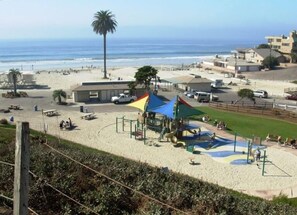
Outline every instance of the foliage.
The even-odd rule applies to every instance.
[[[290,214],[297,214],[297,208],[292,207],[285,204],[278,204],[223,188],[217,185],[209,183],[183,175],[171,172],[165,173],[158,168],[92,149],[67,141],[58,142],[58,138],[48,136],[48,143],[60,151],[110,177],[135,189],[191,214]],[[38,141],[38,132],[32,131],[30,150],[30,170],[42,179],[31,177],[30,182],[29,204],[38,214],[92,214],[86,209],[79,206],[58,193],[48,186],[46,182],[52,185],[83,204],[91,208],[100,214],[177,214],[171,210],[141,196],[127,189],[123,188],[100,176],[95,174],[50,150]],[[2,161],[13,163],[14,159],[14,144],[15,130],[0,127],[0,156]],[[12,196],[13,190],[13,168],[5,165],[0,165],[0,192],[7,196]],[[0,197],[0,206],[6,204]]]
[[[229,129],[231,129],[227,131],[233,134],[236,132],[239,135],[250,139],[253,135],[265,138],[267,134],[273,131],[277,131],[277,135],[284,137],[292,137],[292,138],[296,136],[297,125],[291,123],[262,116],[254,116],[233,112],[222,111],[208,107],[199,107],[199,110],[204,111],[205,115],[209,115],[212,120],[208,123],[213,123],[214,120],[223,121],[227,124]],[[198,116],[201,117],[203,116]]]
[[[274,197],[272,201],[276,203],[285,203],[289,205],[297,207],[297,198],[289,198],[285,195],[284,194]]]
[[[280,65],[279,64],[278,60],[274,57],[272,56],[267,56],[262,62],[263,67],[267,68],[272,69],[276,66]]]
[[[116,31],[117,23],[117,22],[114,17],[114,16],[111,12],[107,10],[105,11],[102,10],[96,13],[95,13],[93,22],[92,23],[93,31],[97,34],[103,35],[104,55],[104,76],[105,80],[107,78],[106,71],[106,36],[108,32],[113,33]]]
[[[58,104],[62,104],[62,98],[66,99],[67,96],[66,92],[61,89],[59,90],[54,90],[53,93],[52,97],[53,95],[53,99],[55,102],[57,98],[58,100]]]
[[[246,98],[252,101],[255,101],[253,91],[249,89],[243,88],[245,89],[240,89],[237,93],[240,98],[240,99],[235,102],[235,104],[245,98]]]
[[[257,47],[257,49],[270,49],[270,45],[268,44],[259,44]]]
[[[17,81],[19,76],[20,78],[21,74],[19,70],[20,69],[11,69],[10,68],[9,73],[8,75],[12,77],[14,90],[14,96],[17,96]]]
[[[0,120],[0,124],[5,125],[9,124],[8,123],[8,120],[4,118]]]
[[[297,84],[297,80],[295,80],[290,83],[292,83]]]
[[[297,63],[297,53],[295,52],[293,52],[290,54],[291,58],[291,63]]]
[[[156,78],[158,71],[158,70],[151,66],[144,66],[140,68],[139,68],[137,72],[136,72],[134,77],[136,80],[136,81],[131,83],[129,86],[136,86],[138,84],[143,84],[148,91],[150,88],[151,79],[154,78]]]
[[[253,91],[250,89],[240,89],[237,93],[240,98],[247,98],[251,100],[253,100],[254,96]]]

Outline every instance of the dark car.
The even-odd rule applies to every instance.
[[[297,100],[297,95],[290,95],[286,97],[286,99],[291,100]]]

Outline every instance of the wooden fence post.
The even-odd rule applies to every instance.
[[[16,139],[15,156],[15,160],[14,183],[14,194],[13,215],[28,215],[28,203],[29,181],[29,122],[17,122],[16,129]]]

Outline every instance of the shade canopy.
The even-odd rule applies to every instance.
[[[203,114],[204,113],[194,108],[185,101],[178,96],[175,96],[172,100],[168,102],[168,103],[156,108],[152,109],[151,112],[153,112],[161,114],[167,116],[168,118],[175,119],[186,118],[190,116]]]
[[[129,106],[137,108],[143,111],[144,112],[149,112],[153,109],[157,107],[161,106],[165,104],[162,100],[151,92],[147,93],[146,93],[135,101],[127,105]]]

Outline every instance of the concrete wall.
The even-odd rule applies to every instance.
[[[73,95],[74,102],[88,102],[90,97],[90,95],[89,91],[80,91],[78,92],[74,92],[74,97]]]

